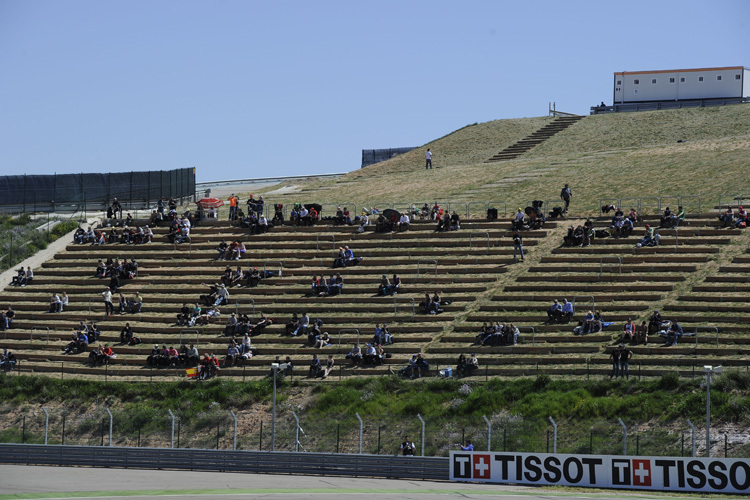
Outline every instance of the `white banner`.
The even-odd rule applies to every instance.
[[[559,485],[644,490],[657,490],[683,492],[747,493],[750,489],[750,459],[726,459],[667,457],[640,457],[520,453],[474,452],[450,451],[450,480],[468,482],[509,483],[531,485]]]

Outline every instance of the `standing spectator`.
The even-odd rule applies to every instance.
[[[428,148],[425,154],[426,161],[426,165],[425,168],[428,169],[432,169],[432,154],[429,148]]]
[[[521,235],[519,231],[515,231],[513,236],[514,248],[514,259],[518,258],[517,257],[517,252],[520,253],[520,260],[524,262],[524,255],[523,244]]]
[[[632,351],[631,351],[625,347],[625,344],[621,343],[619,347],[620,352],[619,361],[619,376],[629,379],[629,362],[632,356]]]
[[[566,183],[561,191],[560,195],[561,201],[562,199],[564,203],[563,214],[567,214],[570,201],[572,197],[572,192],[567,183]]]
[[[101,295],[103,296],[105,305],[105,316],[114,315],[114,307],[112,301],[112,293],[110,287],[106,287],[106,289]]]
[[[228,200],[230,204],[229,219],[231,221],[236,219],[237,217],[237,209],[239,201],[238,197],[236,197],[234,193],[232,193],[229,198]]]
[[[610,359],[612,362],[612,371],[610,377],[611,379],[617,377],[619,373],[620,361],[621,349],[618,348],[613,350],[610,355]]]
[[[122,207],[120,203],[116,197],[115,197],[112,202],[111,208],[112,210],[113,218],[116,219],[118,218],[118,211],[119,213],[119,219],[122,219]]]
[[[400,450],[403,456],[414,456],[415,446],[413,442],[409,440],[409,436],[405,436],[404,440],[400,446]]]
[[[462,451],[474,451],[474,447],[470,440],[468,438],[465,443],[465,445],[462,445],[461,448]]]

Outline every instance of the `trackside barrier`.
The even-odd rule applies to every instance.
[[[516,484],[536,486],[567,486],[649,491],[666,491],[686,493],[740,493],[746,498],[750,487],[750,465],[746,459],[693,458],[671,457],[583,454],[519,453],[515,452],[450,451],[450,481],[503,484]]]
[[[448,480],[448,459],[444,457],[401,457],[397,456],[280,452],[269,452],[193,449],[103,447],[50,445],[0,444],[0,462],[10,464],[132,468],[216,471],[276,474],[291,474],[298,473],[339,476],[380,477],[421,480]]]

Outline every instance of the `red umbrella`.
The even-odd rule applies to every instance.
[[[203,208],[217,208],[224,205],[223,201],[217,198],[203,198],[195,203]]]

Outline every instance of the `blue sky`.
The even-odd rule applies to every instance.
[[[38,174],[169,169],[196,166],[198,181],[352,171],[360,166],[362,149],[419,146],[470,123],[509,118],[547,115],[547,102],[556,101],[558,109],[583,114],[600,101],[611,102],[613,71],[750,65],[750,0],[593,2],[573,1],[320,1],[66,0],[0,0],[0,174]]]

